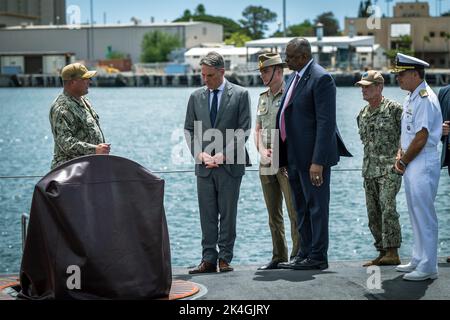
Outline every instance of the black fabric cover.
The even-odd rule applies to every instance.
[[[19,297],[29,299],[146,299],[168,296],[171,287],[172,279],[169,237],[164,209],[164,181],[136,163],[123,158],[112,156],[87,156],[72,160],[51,171],[35,186],[25,247],[22,259],[20,278],[22,290]],[[81,273],[81,289],[68,289],[67,281],[74,272],[66,272],[71,265],[79,266]]]

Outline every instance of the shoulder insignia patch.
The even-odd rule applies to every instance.
[[[422,98],[426,97],[430,96],[429,95],[426,89],[424,89],[419,92],[419,93]]]

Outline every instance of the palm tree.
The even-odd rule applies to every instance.
[[[429,36],[425,35],[423,38],[423,45],[422,56],[422,60],[424,60],[425,50],[425,43],[430,43],[430,41],[431,41]]]
[[[445,37],[446,47],[446,68],[449,68],[450,66],[450,50],[449,45],[450,37],[450,33],[445,33]]]

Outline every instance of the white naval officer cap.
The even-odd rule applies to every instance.
[[[417,58],[400,53],[397,53],[394,68],[390,70],[391,72],[392,73],[397,74],[404,71],[409,70],[422,70],[429,67],[430,65],[426,62]]]

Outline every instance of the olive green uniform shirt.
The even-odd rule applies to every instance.
[[[257,111],[256,123],[260,125],[262,129],[262,142],[265,148],[268,149],[272,148],[271,142],[272,136],[272,130],[276,130],[276,119],[279,108],[281,104],[281,100],[283,92],[283,89],[280,89],[274,96],[269,87],[269,89],[260,94]],[[284,84],[280,88],[284,88]]]

